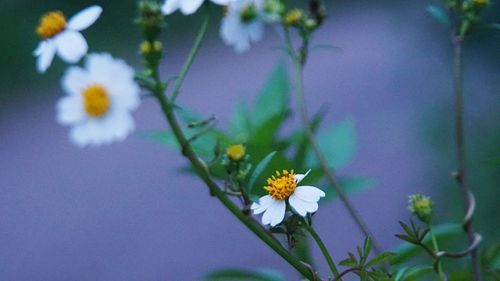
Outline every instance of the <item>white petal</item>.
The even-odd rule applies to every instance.
[[[55,39],[56,40],[57,50],[58,55],[65,61],[69,63],[75,63],[79,61],[87,52],[88,48],[87,43],[85,39],[79,32],[67,30],[58,35]]]
[[[317,211],[318,209],[318,204],[317,202],[313,202],[303,201],[301,199],[300,205],[309,213],[313,213]]]
[[[178,9],[180,5],[180,1],[182,0],[166,0],[163,5],[162,4],[161,10],[164,15],[168,15],[172,13]]]
[[[298,186],[294,191],[294,195],[295,195],[299,198],[304,201],[313,202],[318,202],[320,198],[325,196],[326,194],[321,190],[320,189],[313,186]]]
[[[47,40],[40,42],[37,48],[35,49],[34,54],[37,58],[37,71],[40,73],[44,73],[48,68],[50,66],[54,56],[56,52],[56,45],[54,41],[52,40]]]
[[[259,214],[263,212],[272,204],[274,200],[270,195],[268,195],[261,197],[259,200],[259,202],[256,202],[251,205],[251,209],[252,209],[254,214]]]
[[[72,66],[67,69],[61,81],[61,85],[63,89],[67,94],[74,95],[81,95],[85,88],[91,84],[90,77],[89,73],[80,67]]]
[[[293,194],[288,198],[291,207],[301,216],[303,217],[306,216],[307,213],[301,203],[302,201],[294,194]]]
[[[210,0],[214,3],[220,5],[227,5],[233,0]]]
[[[311,169],[310,169],[304,174],[296,174],[294,177],[298,184],[299,183],[311,172]]]
[[[284,217],[286,209],[286,205],[285,201],[281,200],[273,200],[273,202],[269,207],[264,213],[262,217],[262,223],[265,225],[271,224],[271,226],[275,226],[276,225],[282,221]]]
[[[282,222],[285,216],[286,210],[286,205],[285,201],[276,201],[278,202],[274,204],[275,206],[274,213],[272,217],[271,226],[273,227],[277,225]]]
[[[83,103],[81,95],[73,95],[71,96],[67,96],[60,99],[56,106],[57,114],[57,119],[59,123],[65,125],[69,125],[82,122],[86,119],[86,115],[83,108]]]
[[[84,9],[72,17],[68,22],[68,29],[79,31],[83,30],[87,28],[95,22],[99,17],[102,12],[102,8],[100,6],[94,5]]]
[[[186,15],[189,15],[195,12],[202,5],[204,0],[181,0],[180,7],[181,12]]]

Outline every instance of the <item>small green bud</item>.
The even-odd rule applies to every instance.
[[[264,8],[264,10],[267,14],[274,15],[281,15],[283,14],[285,10],[285,6],[278,0],[266,0]]]
[[[154,41],[158,36],[165,24],[164,21],[164,17],[161,11],[160,5],[157,1],[147,0],[143,0],[138,3],[138,17],[136,20],[136,22],[140,27],[144,37],[149,41]]]
[[[430,223],[431,218],[432,214],[432,208],[434,204],[430,198],[419,193],[415,193],[417,194],[410,195],[409,198],[409,204],[408,209],[419,218],[422,222],[426,223]]]
[[[250,4],[248,4],[241,10],[240,15],[241,22],[248,23],[252,21],[257,18],[258,15],[256,10],[254,6]]]
[[[284,23],[289,26],[298,26],[301,24],[304,17],[304,11],[301,9],[293,9],[286,14],[284,19]]]

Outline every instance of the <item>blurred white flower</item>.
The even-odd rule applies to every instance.
[[[37,70],[41,73],[45,72],[50,65],[56,52],[61,59],[69,63],[76,63],[87,53],[88,47],[85,39],[80,32],[94,23],[98,18],[102,11],[102,7],[94,5],[84,9],[75,15],[66,22],[66,18],[62,12],[58,11],[49,12],[42,17],[36,31],[39,36],[43,39],[33,53],[37,58]]]
[[[308,213],[312,213],[317,211],[320,198],[325,196],[324,192],[318,188],[313,186],[297,186],[307,175],[309,171],[305,174],[294,174],[293,170],[290,172],[284,169],[283,173],[278,172],[266,181],[268,185],[264,187],[269,194],[259,198],[259,201],[251,205],[254,214],[264,213],[262,217],[262,222],[265,226],[269,224],[274,227],[283,221],[286,211],[286,200],[297,214],[303,217]]]
[[[57,119],[59,123],[71,126],[70,137],[71,141],[81,147],[88,145],[95,146],[125,139],[128,134],[134,130],[135,126],[131,111],[136,110],[140,103],[140,90],[134,79],[134,70],[122,60],[113,58],[110,54],[91,54],[86,57],[85,68],[73,66],[68,69],[62,79],[62,88],[68,94],[57,103]]]
[[[266,18],[264,12],[264,0],[235,0],[228,5],[227,13],[223,19],[220,30],[220,35],[225,43],[234,47],[236,52],[241,53],[250,49],[250,43],[258,41],[262,39],[264,32],[264,19]]]
[[[166,0],[162,6],[162,10],[163,14],[168,15],[174,12],[179,9],[184,15],[188,15],[192,14],[197,11],[202,4],[203,4],[204,0]],[[219,5],[227,5],[231,0],[209,0],[212,2]]]

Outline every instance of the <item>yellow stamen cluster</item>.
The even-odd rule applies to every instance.
[[[267,183],[268,185],[263,188],[268,191],[268,192],[271,197],[276,200],[284,200],[290,197],[290,196],[294,191],[297,186],[297,182],[294,177],[294,171],[288,172],[287,170],[283,170],[281,175],[280,171],[276,171],[276,176],[273,175],[272,177],[267,179]]]
[[[140,48],[140,53],[144,55],[145,55],[153,53],[160,53],[163,47],[161,42],[157,41],[154,41],[152,44],[150,41],[145,41],[141,43]]]
[[[56,35],[66,28],[66,19],[64,15],[61,11],[54,11],[46,14],[41,18],[38,27],[36,28],[36,32],[41,38],[46,39],[50,38]]]
[[[235,161],[240,161],[245,155],[245,147],[242,145],[240,144],[236,144],[238,145],[233,145],[229,146],[226,150],[226,153],[230,160]]]
[[[83,98],[84,108],[86,112],[90,117],[97,118],[101,117],[109,110],[110,104],[110,98],[106,90],[101,85],[97,84],[92,85],[87,87],[83,92]]]

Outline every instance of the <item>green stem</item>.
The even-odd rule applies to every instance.
[[[331,271],[334,276],[335,280],[342,280],[340,275],[330,254],[323,242],[312,226],[309,225],[307,221],[304,218],[302,221],[306,229],[310,234],[317,244],[326,260]]]
[[[381,253],[381,248],[375,238],[371,233],[357,210],[344,192],[335,175],[330,169],[328,163],[322,154],[314,138],[314,135],[311,129],[307,111],[303,89],[303,66],[302,62],[305,62],[307,57],[307,46],[302,46],[300,55],[295,53],[289,32],[287,27],[284,27],[285,42],[289,53],[292,58],[295,71],[295,88],[299,110],[305,134],[314,154],[318,161],[322,170],[331,186],[334,188],[341,201],[365,237],[369,237],[371,238],[374,251],[377,254]]]
[[[439,248],[437,240],[435,235],[430,225],[428,225],[430,234],[435,253],[439,252]],[[447,280],[442,268],[442,264],[440,260],[437,260],[437,272],[439,276],[440,280],[445,281]]]
[[[454,103],[455,111],[455,124],[456,146],[458,169],[455,177],[460,187],[463,198],[463,203],[466,214],[466,220],[464,223],[464,229],[467,234],[470,246],[475,242],[475,234],[472,227],[472,215],[469,217],[469,210],[471,207],[471,195],[467,180],[466,160],[465,138],[464,139],[463,110],[464,106],[463,101],[463,44],[464,38],[460,36],[455,36],[453,39],[454,53],[454,91],[455,99]],[[481,279],[477,248],[471,251],[470,254],[472,266],[473,280],[476,281],[480,281]]]
[[[235,216],[250,230],[305,277],[309,278],[311,280],[315,280],[314,274],[299,260],[293,256],[273,237],[257,222],[251,217],[243,213],[236,204],[231,201],[211,178],[206,165],[202,161],[195,153],[185,137],[173,112],[173,106],[165,97],[162,92],[154,93],[160,104],[164,114],[180,146],[183,147],[183,154],[188,159],[198,175],[209,188],[211,193]]]
[[[171,100],[175,101],[179,93],[180,89],[187,74],[194,61],[195,58],[201,46],[207,30],[209,19],[209,13],[207,10],[206,12],[192,48],[180,72],[172,91],[172,95]]]
[[[184,134],[174,113],[174,99],[179,90],[186,75],[199,48],[208,23],[208,14],[202,23],[202,27],[184,66],[180,74],[173,92],[172,99],[169,100],[164,93],[164,88],[159,76],[158,68],[153,69],[152,77],[155,82],[155,87],[151,88],[152,93],[157,99],[165,117],[178,143],[182,149],[182,153],[189,161],[197,174],[209,189],[211,194],[217,198],[233,215],[266,244],[305,277],[311,280],[318,280],[315,274],[309,267],[287,251],[275,237],[271,234],[252,217],[244,214],[234,202],[230,200],[211,177],[205,162],[199,158],[192,148],[190,143]]]

